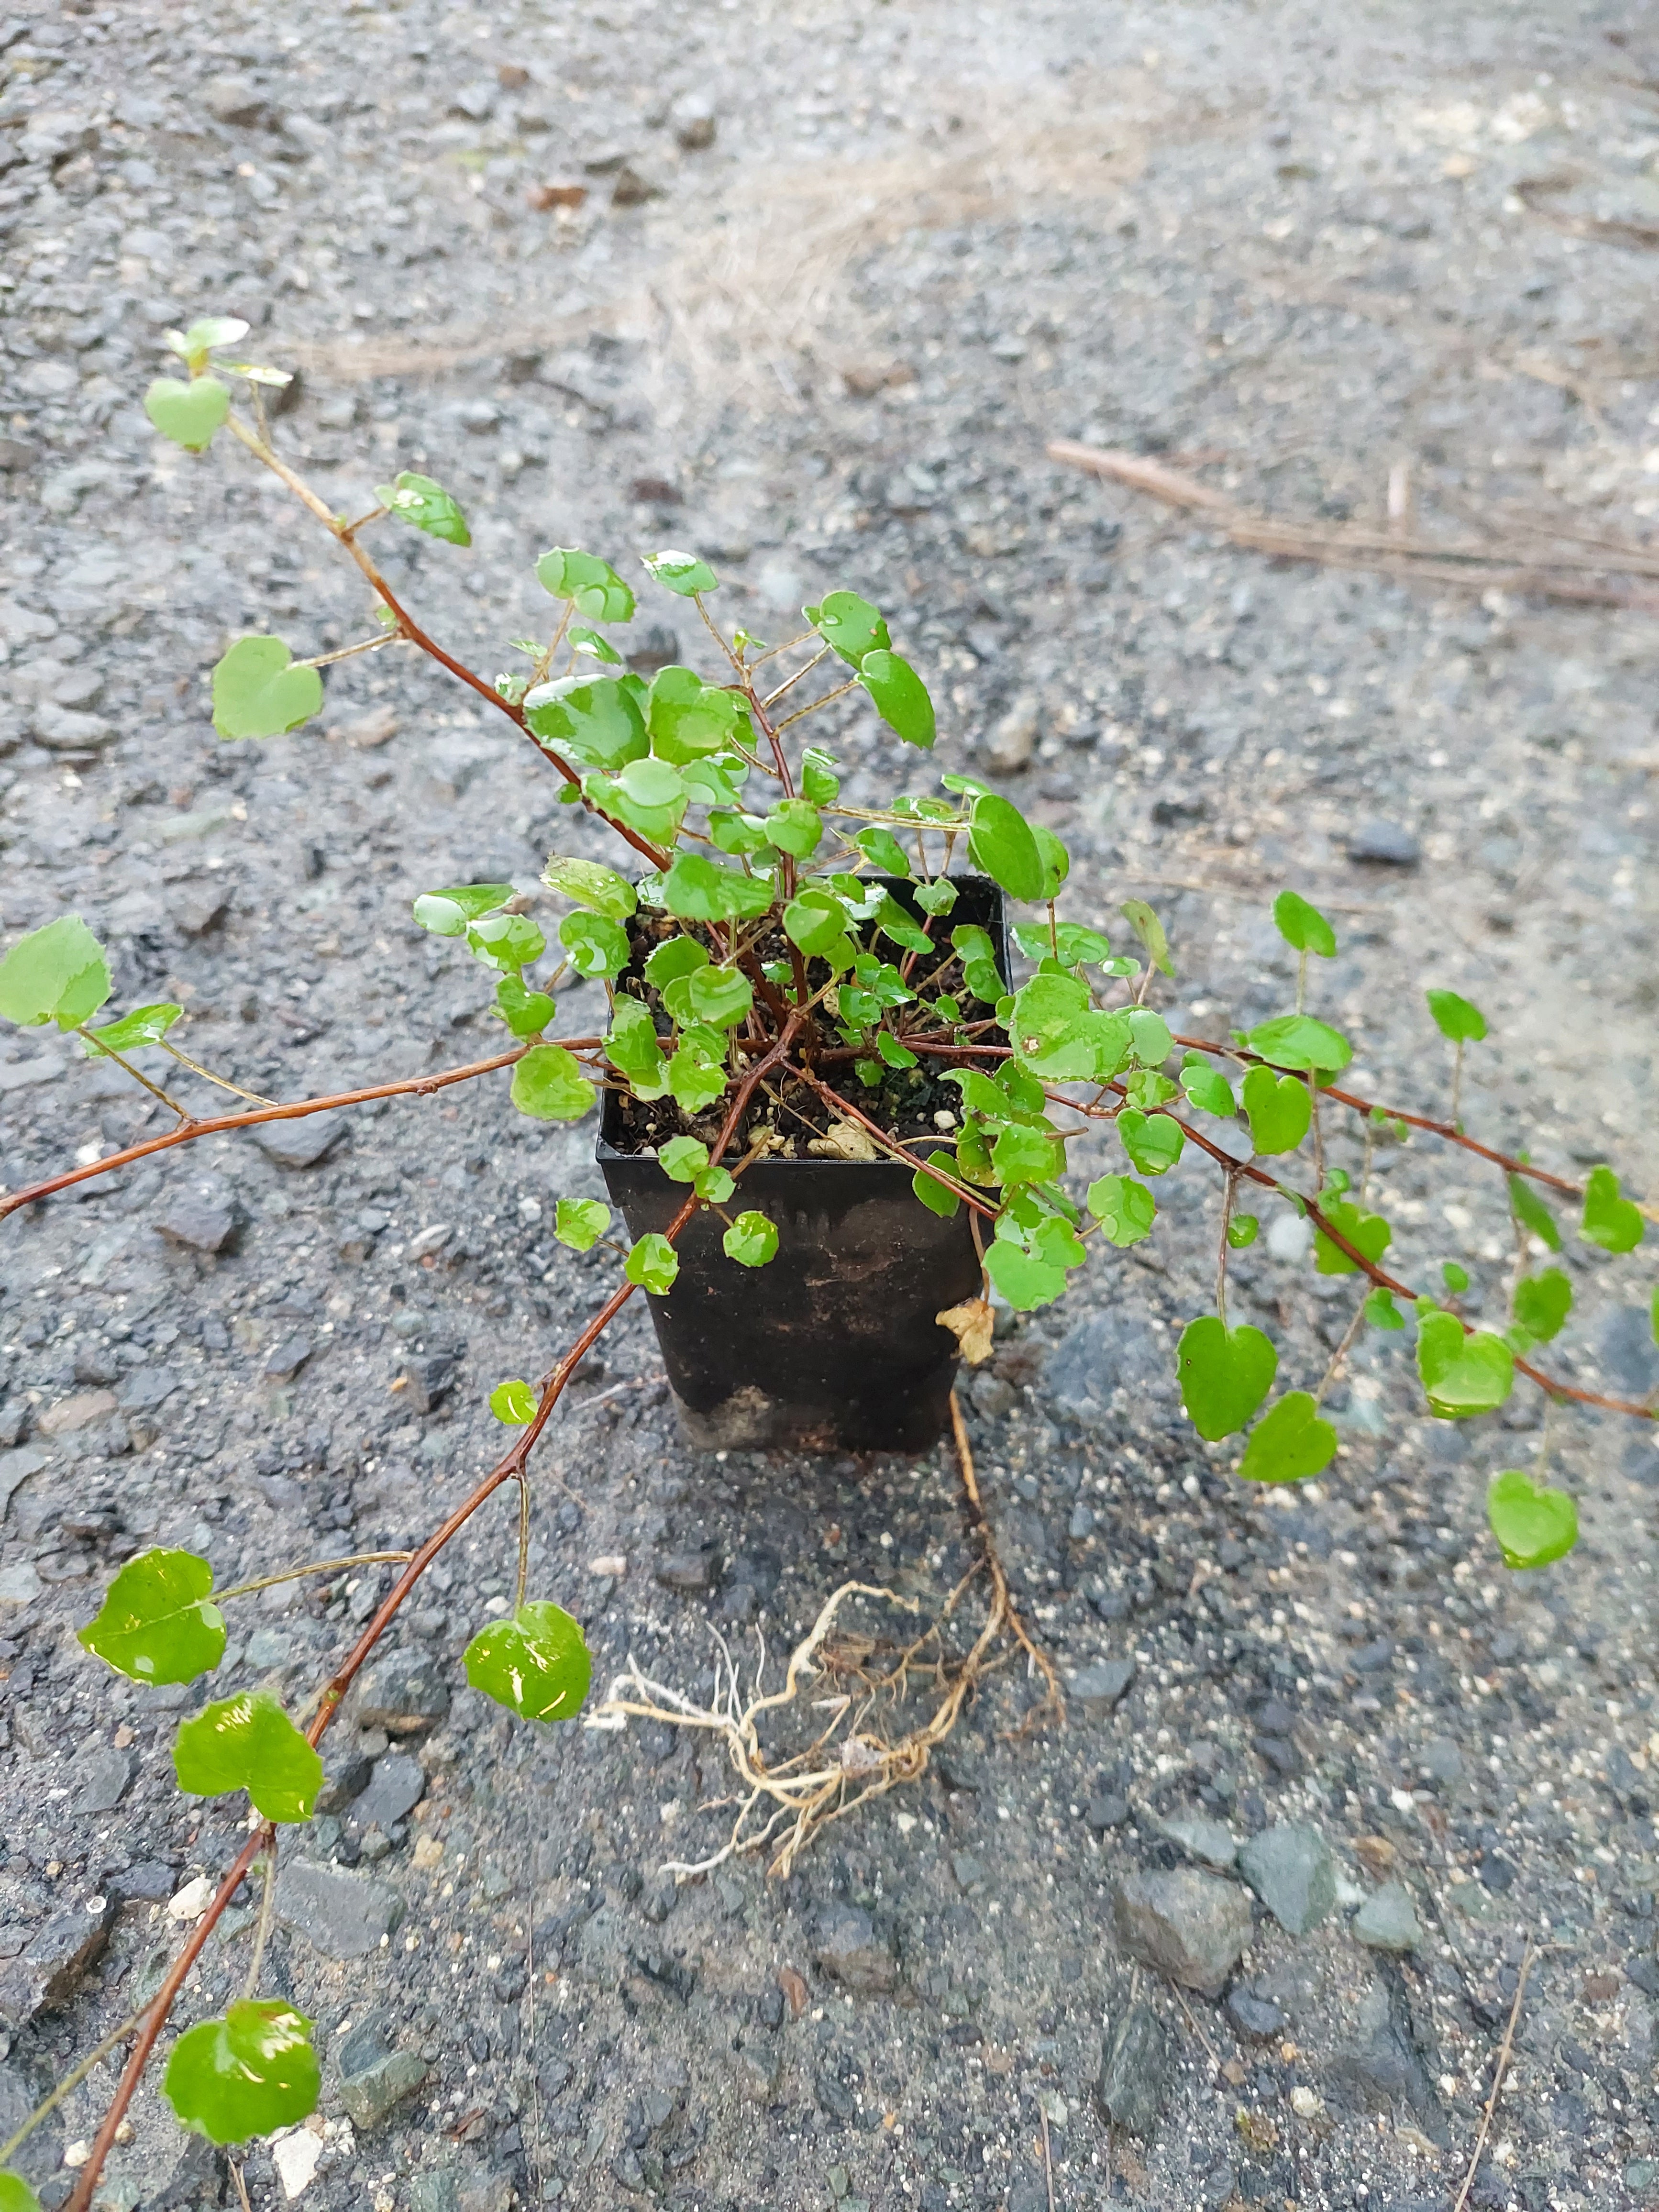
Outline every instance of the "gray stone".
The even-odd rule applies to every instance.
[[[418,1760],[407,1752],[393,1751],[376,1760],[371,1780],[350,1808],[350,1820],[359,1827],[376,1826],[388,1832],[395,1822],[405,1818],[423,1795],[426,1776]]]
[[[102,717],[66,708],[48,700],[34,708],[31,727],[36,742],[50,750],[72,752],[100,750],[112,743],[118,733],[115,726]]]
[[[422,1415],[432,1412],[453,1389],[461,1354],[453,1350],[431,1352],[407,1361],[400,1370],[407,1388],[409,1407]]]
[[[1103,1792],[1091,1799],[1085,1809],[1085,1818],[1090,1827],[1099,1834],[1121,1825],[1128,1819],[1130,1809],[1127,1798],[1116,1791]]]
[[[3,1519],[11,1498],[19,1486],[49,1463],[51,1455],[39,1445],[31,1444],[0,1453],[0,1521]]]
[[[988,765],[997,774],[1016,773],[1024,769],[1030,760],[1041,728],[1042,712],[1039,701],[1032,695],[1020,696],[996,724],[987,756]]]
[[[1334,2060],[1329,2077],[1337,2087],[1350,2092],[1366,2112],[1389,2112],[1402,2103],[1413,2113],[1425,2133],[1442,2146],[1450,2139],[1446,2117],[1434,2089],[1431,2066],[1420,2041],[1407,1990],[1398,1969],[1389,1963],[1362,2000],[1358,2041]]]
[[[177,1370],[165,1365],[147,1364],[131,1370],[118,1391],[118,1406],[125,1413],[143,1414],[155,1412],[181,1387],[182,1378]]]
[[[293,1170],[315,1166],[330,1153],[346,1132],[349,1118],[343,1109],[334,1109],[297,1119],[257,1125],[251,1133],[256,1144],[276,1164]]]
[[[896,1966],[889,1943],[877,1931],[869,1914],[855,1906],[836,1904],[827,1906],[818,1914],[813,1937],[812,1957],[818,1970],[856,1995],[883,1995],[891,1993],[897,1983]]]
[[[718,1577],[717,1562],[713,1552],[699,1551],[669,1554],[654,1565],[652,1575],[659,1585],[679,1595],[698,1595],[708,1593],[715,1587]]]
[[[1307,1823],[1274,1825],[1249,1839],[1239,1854],[1239,1871],[1277,1920],[1291,1936],[1303,1936],[1326,1917],[1336,1901],[1336,1873],[1334,1857],[1322,1833]]]
[[[1067,1536],[1072,1541],[1084,1541],[1092,1534],[1096,1524],[1096,1516],[1092,1509],[1085,1504],[1080,1502],[1073,1507],[1068,1523]]]
[[[408,1735],[433,1727],[447,1717],[450,1705],[449,1686],[433,1658],[424,1650],[409,1648],[391,1651],[366,1668],[359,1680],[356,1717],[360,1728],[385,1729],[391,1735]]]
[[[358,1796],[368,1782],[371,1771],[370,1761],[356,1741],[344,1729],[335,1729],[325,1739],[323,1753],[324,1780],[315,1800],[315,1811],[324,1814],[338,1814]]]
[[[201,938],[223,919],[230,906],[230,885],[221,873],[197,880],[185,879],[168,886],[164,896],[167,915],[185,935]]]
[[[78,1815],[104,1814],[117,1808],[130,1785],[135,1771],[135,1756],[129,1751],[96,1746],[78,1754],[74,1770],[79,1783],[70,1809]]]
[[[1119,1942],[1130,1955],[1181,1984],[1210,1996],[1217,1996],[1251,1939],[1253,1918],[1248,1896],[1237,1885],[1191,1869],[1141,1872],[1127,1876],[1114,1887],[1114,1920]]]
[[[1126,1692],[1137,1670],[1133,1658],[1111,1658],[1092,1663],[1073,1675],[1067,1691],[1068,1698],[1076,1701],[1091,1717],[1104,1717],[1110,1713]]]
[[[430,2069],[416,2051],[389,2048],[390,2012],[378,2007],[352,2029],[339,2045],[336,2057],[342,2105],[356,2129],[365,2132],[380,2125],[396,2105],[416,2092],[424,2082]]]
[[[986,1887],[986,1869],[981,1861],[966,1851],[951,1854],[951,1863],[953,1876],[959,1888],[969,1895],[981,1893]]]
[[[52,2088],[52,2069],[35,2054],[14,2051],[0,2066],[0,2141],[9,2140]],[[63,2151],[64,2132],[61,2107],[48,2115],[7,2162],[7,2171],[16,2173],[38,2190],[58,2172]]]
[[[449,2172],[441,2170],[410,2175],[406,2185],[409,2212],[459,2212],[459,2197],[454,2177]]]
[[[1375,816],[1364,818],[1350,834],[1347,842],[1348,858],[1357,861],[1401,866],[1415,866],[1422,858],[1421,846],[1414,836],[1401,825]]]
[[[1239,1849],[1236,1839],[1225,1823],[1200,1815],[1181,1817],[1164,1822],[1163,1832],[1192,1857],[1219,1871],[1231,1870],[1237,1862]]]
[[[732,2055],[732,2072],[740,2094],[769,2101],[775,2096],[781,2084],[785,2053],[781,2041],[769,2037],[764,2040],[747,2039]]]
[[[1143,1319],[1112,1311],[1087,1313],[1073,1325],[1047,1362],[1047,1393],[1057,1415],[1086,1428],[1107,1426],[1113,1391],[1122,1387],[1139,1399],[1160,1400],[1169,1395],[1167,1346]]]
[[[109,1419],[119,1409],[115,1393],[106,1389],[79,1392],[55,1402],[38,1416],[37,1424],[42,1434],[50,1437],[71,1433]]]
[[[1599,1332],[1598,1348],[1601,1362],[1610,1380],[1625,1391],[1644,1397],[1659,1385],[1659,1347],[1655,1342],[1650,1313],[1646,1308],[1621,1306],[1609,1313]]]
[[[41,1577],[31,1562],[22,1561],[0,1570],[0,1607],[25,1607],[40,1595],[44,1586]]]
[[[1442,1735],[1432,1738],[1424,1745],[1419,1757],[1419,1771],[1429,1778],[1443,1785],[1455,1784],[1464,1778],[1465,1764],[1461,1748],[1451,1737]]]
[[[295,1858],[283,1867],[278,1875],[276,1911],[283,1923],[301,1935],[323,1955],[339,1960],[360,1959],[374,1953],[403,1918],[404,1905],[397,1892],[381,1881],[308,1859]]]
[[[1102,2067],[1095,2086],[1096,2100],[1105,2119],[1134,2135],[1145,2136],[1152,2133],[1164,2100],[1168,2072],[1168,2054],[1165,2036],[1155,2014],[1143,2000],[1133,2002],[1103,2039]]]
[[[1399,1882],[1389,1882],[1368,1897],[1354,1917],[1351,1930],[1357,1940],[1370,1948],[1395,1954],[1412,1952],[1421,1942],[1423,1934],[1409,1892]]]
[[[289,1381],[312,1356],[313,1346],[312,1340],[302,1334],[295,1334],[285,1337],[270,1348],[264,1362],[263,1373],[270,1380]]]
[[[264,119],[267,105],[264,95],[250,77],[238,74],[225,74],[210,78],[201,94],[210,114],[220,123],[234,127],[251,127]]]
[[[0,2020],[16,2029],[42,2014],[57,2010],[74,1994],[88,1970],[102,1954],[118,1910],[113,1899],[100,1895],[78,1908],[56,1914],[39,1929],[20,1954],[0,1966]]]
[[[1278,2004],[1239,1984],[1229,1991],[1224,2006],[1232,2025],[1240,2034],[1253,2040],[1267,2040],[1281,2033],[1286,2025],[1286,2014]]]

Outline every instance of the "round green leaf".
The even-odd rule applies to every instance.
[[[740,970],[726,966],[703,965],[669,982],[662,990],[663,1004],[681,1027],[704,1023],[719,1030],[732,1027],[746,1015],[754,1001],[751,982]]]
[[[471,546],[471,539],[462,510],[452,495],[429,477],[410,471],[400,472],[393,484],[376,487],[376,499],[393,515],[435,538],[463,547]]]
[[[832,805],[839,795],[841,781],[835,771],[837,764],[832,756],[820,748],[808,746],[803,751],[800,763],[801,793],[819,808]]]
[[[1237,1103],[1230,1082],[1221,1072],[1202,1058],[1188,1054],[1179,1074],[1180,1085],[1194,1108],[1219,1118],[1232,1119],[1237,1113]]]
[[[466,942],[475,957],[492,966],[514,972],[538,959],[545,950],[545,939],[538,925],[529,916],[514,914],[486,915],[466,928]]]
[[[1148,1115],[1135,1108],[1125,1107],[1118,1114],[1115,1125],[1132,1164],[1142,1175],[1164,1174],[1179,1162],[1184,1145],[1184,1133],[1174,1118],[1161,1113]]]
[[[689,598],[716,590],[720,581],[712,568],[698,556],[681,550],[665,550],[652,556],[641,556],[642,564],[655,580],[677,595]]]
[[[563,917],[559,928],[560,940],[570,955],[572,963],[582,975],[613,981],[627,966],[632,953],[629,939],[622,925],[605,916],[579,909]]]
[[[743,703],[733,693],[706,683],[694,669],[672,664],[659,670],[651,682],[646,711],[652,749],[661,757],[681,766],[694,759],[718,755],[726,749],[744,717]]]
[[[513,1106],[527,1116],[545,1121],[573,1121],[586,1114],[598,1096],[594,1085],[583,1074],[572,1053],[562,1047],[544,1044],[532,1047],[514,1066],[510,1095]]]
[[[1539,1569],[1565,1555],[1577,1543],[1578,1530],[1577,1508],[1574,1498],[1565,1492],[1538,1485],[1523,1472],[1510,1470],[1498,1474],[1489,1486],[1487,1501],[1489,1525],[1500,1547],[1506,1566],[1516,1570]]]
[[[164,2091],[181,2124],[223,2146],[263,2136],[304,2119],[316,2109],[320,2085],[319,2064],[310,2039],[311,2021],[281,2000],[244,2000],[231,2005],[223,2017],[202,2022],[182,2035],[173,2047],[164,2076]]]
[[[649,1232],[635,1242],[623,1264],[626,1279],[657,1296],[667,1293],[677,1278],[680,1265],[678,1255],[666,1237],[657,1232]]]
[[[872,651],[889,649],[891,641],[885,622],[877,607],[850,591],[837,591],[828,593],[821,605],[803,609],[806,619],[841,658],[857,668]]]
[[[679,1182],[690,1183],[710,1163],[708,1146],[688,1135],[678,1135],[670,1139],[659,1148],[657,1155],[659,1164],[670,1179]]]
[[[1547,1268],[1536,1277],[1522,1278],[1515,1287],[1515,1318],[1536,1340],[1551,1341],[1559,1333],[1572,1307],[1573,1293],[1570,1278],[1559,1268]]]
[[[1029,824],[1012,803],[995,793],[985,793],[975,800],[970,830],[969,849],[974,866],[997,883],[1010,896],[1020,899],[1041,900],[1047,875],[1043,860]]]
[[[1086,1201],[1090,1213],[1102,1224],[1103,1233],[1114,1246],[1127,1247],[1143,1240],[1152,1231],[1157,1205],[1152,1193],[1142,1184],[1126,1176],[1110,1175],[1096,1179],[1087,1188]]]
[[[1023,1124],[1011,1123],[1001,1129],[992,1148],[992,1167],[997,1181],[1006,1188],[1030,1183],[1051,1182],[1066,1170],[1065,1144],[1057,1137]]]
[[[1245,1043],[1271,1065],[1282,1068],[1334,1073],[1347,1065],[1352,1058],[1352,1046],[1336,1030],[1310,1017],[1292,1015],[1278,1018],[1259,1025],[1247,1034]]]
[[[1302,1481],[1321,1473],[1335,1455],[1340,1440],[1334,1425],[1319,1416],[1316,1401],[1310,1394],[1301,1390],[1285,1393],[1251,1430],[1238,1471],[1244,1479],[1267,1483]]]
[[[1273,917],[1283,939],[1297,952],[1310,952],[1327,958],[1334,957],[1338,948],[1335,933],[1326,916],[1296,892],[1287,890],[1278,895],[1273,905]]]
[[[705,1041],[718,1036],[718,1032],[705,1030],[686,1038],[665,1066],[666,1088],[687,1114],[701,1113],[720,1098],[727,1087],[728,1073],[723,1056]]]
[[[631,619],[636,604],[632,590],[606,562],[576,549],[555,548],[542,555],[535,566],[538,580],[551,596],[572,601],[576,611],[591,621],[624,622]]]
[[[763,879],[719,866],[702,854],[679,853],[661,884],[663,906],[679,919],[702,921],[719,921],[764,913],[771,902],[771,887]]]
[[[661,1096],[666,1082],[664,1058],[652,1013],[640,1000],[623,994],[614,1000],[611,1030],[605,1042],[605,1057],[623,1077],[636,1097],[647,1099]]]
[[[228,387],[213,376],[198,376],[186,382],[169,377],[155,380],[147,389],[143,404],[146,413],[155,428],[162,434],[191,453],[204,452],[229,413],[230,394]]]
[[[561,1198],[556,1201],[555,1235],[558,1242],[580,1253],[591,1249],[611,1224],[611,1208],[600,1200]]]
[[[539,1036],[553,1020],[556,1012],[556,1002],[550,995],[528,988],[519,974],[508,973],[498,981],[495,995],[496,1007],[514,1036],[526,1038]]]
[[[647,981],[660,991],[677,980],[694,973],[708,964],[709,957],[706,947],[700,941],[688,934],[678,934],[667,938],[655,946],[645,962],[644,972]]]
[[[1237,1250],[1248,1249],[1255,1243],[1259,1234],[1260,1224],[1259,1218],[1247,1212],[1231,1214],[1227,1222],[1226,1240],[1229,1249]]]
[[[1173,1049],[1172,1036],[1163,1017],[1152,1010],[1143,1007],[1133,1007],[1127,1012],[1133,1057],[1145,1067],[1160,1067]]]
[[[1306,1081],[1294,1075],[1278,1076],[1267,1066],[1255,1066],[1247,1070],[1241,1085],[1241,1097],[1249,1122],[1254,1151],[1259,1157],[1293,1152],[1307,1136],[1311,1123],[1312,1101]]]
[[[637,895],[633,885],[611,867],[594,861],[551,855],[544,872],[543,882],[578,904],[620,921],[632,916],[637,908]]]
[[[985,1254],[985,1269],[994,1288],[1015,1310],[1033,1310],[1054,1302],[1065,1291],[1067,1278],[1066,1268],[1006,1240],[994,1240]]]
[[[320,709],[323,699],[322,680],[316,668],[295,665],[289,647],[276,637],[248,635],[238,640],[215,666],[212,675],[213,722],[220,735],[228,739],[263,738],[284,733],[303,724]]]
[[[1392,1292],[1384,1285],[1372,1287],[1364,1302],[1364,1310],[1367,1323],[1389,1332],[1401,1331],[1405,1326],[1405,1317],[1395,1304]]]
[[[321,1759],[271,1694],[252,1691],[212,1705],[179,1727],[173,1759],[180,1789],[191,1795],[210,1797],[246,1788],[256,1809],[270,1821],[296,1823],[310,1818],[322,1779]]]
[[[1587,1182],[1581,1225],[1581,1237],[1614,1255],[1629,1251],[1642,1241],[1645,1229],[1638,1206],[1620,1195],[1618,1179],[1611,1169],[1604,1165],[1594,1168]]]
[[[698,1197],[712,1206],[722,1206],[729,1200],[735,1189],[735,1180],[728,1170],[718,1164],[712,1164],[699,1171],[693,1178],[693,1187]]]
[[[639,680],[628,674],[616,676],[584,674],[540,684],[526,693],[523,704],[526,725],[539,744],[587,765],[614,770],[646,757],[650,749],[643,715],[636,693]]]
[[[738,1213],[722,1237],[723,1249],[731,1259],[747,1267],[759,1267],[768,1263],[777,1253],[779,1233],[774,1223],[757,1211],[750,1210]]]
[[[846,932],[847,915],[844,906],[831,892],[811,887],[796,896],[785,908],[782,919],[785,933],[809,958],[826,953]]]
[[[907,744],[930,750],[936,737],[936,719],[932,700],[921,679],[906,660],[889,649],[881,647],[866,653],[858,665],[858,679],[869,693],[881,719]]]
[[[1469,1000],[1449,990],[1431,988],[1425,994],[1430,1011],[1442,1034],[1455,1043],[1483,1041],[1489,1032],[1485,1017]]]
[[[96,937],[79,917],[70,914],[23,936],[0,961],[0,1016],[19,1025],[36,1026],[55,1018],[62,1030],[70,1030],[90,1018],[108,999],[112,987],[104,951]]]
[[[10,2172],[0,2172],[0,2212],[42,2212],[42,2207],[35,2192],[21,2177]]]
[[[591,1658],[578,1622],[551,1601],[526,1601],[511,1616],[492,1623],[474,1637],[466,1648],[464,1662],[469,1683],[523,1719],[550,1723],[571,1719],[580,1711],[591,1683]]]
[[[770,844],[801,860],[811,858],[823,837],[823,823],[817,810],[803,799],[787,799],[765,817],[765,831]]]
[[[430,933],[446,937],[464,936],[469,924],[496,912],[514,895],[514,888],[510,883],[451,887],[419,896],[413,903],[412,915],[417,924]]]
[[[116,1576],[95,1618],[77,1633],[82,1646],[131,1680],[153,1685],[189,1682],[217,1666],[224,1652],[227,1629],[220,1609],[210,1601],[214,1575],[208,1561],[186,1551],[150,1548],[128,1561]]]
[[[1455,1316],[1432,1310],[1419,1316],[1417,1354],[1419,1374],[1431,1412],[1443,1419],[1472,1418],[1494,1410],[1508,1399],[1513,1386],[1513,1355],[1500,1338],[1489,1331],[1468,1334]]]
[[[1177,1371],[1185,1409],[1202,1437],[1212,1443],[1244,1428],[1264,1401],[1276,1375],[1278,1353],[1264,1333],[1248,1324],[1229,1330],[1217,1316],[1194,1320],[1183,1331],[1177,1349]]]
[[[962,1202],[957,1191],[950,1188],[935,1175],[928,1172],[928,1169],[939,1169],[955,1178],[959,1174],[954,1156],[941,1150],[936,1150],[928,1155],[925,1165],[917,1170],[912,1179],[913,1193],[930,1211],[944,1218],[954,1218]]]
[[[534,1389],[523,1379],[511,1379],[498,1384],[491,1392],[488,1401],[490,1412],[499,1421],[514,1425],[526,1425],[534,1419],[538,1407],[538,1400]]]

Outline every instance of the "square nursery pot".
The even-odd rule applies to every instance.
[[[760,1271],[744,1268],[724,1254],[720,1216],[700,1209],[679,1239],[680,1272],[670,1294],[648,1298],[670,1383],[690,1442],[703,1449],[921,1453],[945,1431],[958,1348],[935,1316],[979,1292],[981,1278],[966,1207],[945,1220],[915,1199],[910,1169],[893,1160],[864,1163],[807,1158],[758,1160],[743,1174],[740,1200],[769,1216],[780,1232],[777,1255]],[[686,1194],[659,1170],[653,1155],[617,1150],[621,1109],[617,1093],[607,1092],[595,1154],[610,1195],[633,1238],[666,1229]],[[1010,971],[1002,893],[987,878],[957,877],[958,898],[949,924],[978,923],[990,932],[1005,981]],[[881,878],[901,902],[908,903],[902,880]]]

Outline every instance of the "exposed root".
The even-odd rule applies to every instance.
[[[918,1603],[878,1586],[846,1582],[830,1595],[807,1634],[791,1653],[780,1688],[763,1692],[766,1657],[763,1638],[751,1686],[746,1692],[730,1650],[718,1632],[715,1690],[706,1705],[643,1674],[632,1660],[594,1716],[594,1723],[617,1725],[631,1717],[708,1731],[721,1738],[738,1781],[736,1814],[724,1845],[702,1860],[669,1862],[660,1869],[683,1881],[709,1872],[726,1861],[777,1844],[768,1871],[786,1876],[818,1831],[895,1787],[921,1779],[982,1678],[1013,1656],[997,1644],[1012,1640],[1045,1682],[1045,1696],[1012,1735],[1020,1738],[1050,1718],[1064,1721],[1064,1697],[1053,1662],[1031,1637],[1015,1606],[984,1512],[964,1425],[953,1394],[953,1429],[969,1518],[982,1556],[949,1594],[936,1620],[877,1672],[878,1641],[837,1629],[842,1607],[860,1597],[914,1613]],[[763,1741],[763,1722],[814,1685],[831,1692],[811,1699],[811,1710],[828,1717],[806,1744],[776,1759]],[[953,1656],[945,1650],[941,1632],[966,1591],[983,1576],[992,1596],[985,1621],[966,1654]],[[926,1722],[893,1738],[882,1717],[907,1700],[913,1674],[929,1677],[937,1701]]]

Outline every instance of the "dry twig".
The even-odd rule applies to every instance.
[[[1485,2106],[1470,2164],[1453,2207],[1453,2212],[1465,2212],[1487,2138],[1511,2055],[1527,1981],[1537,1947],[1529,1940],[1518,1973],[1516,1988],[1505,2031],[1498,2057],[1492,2087]]]

